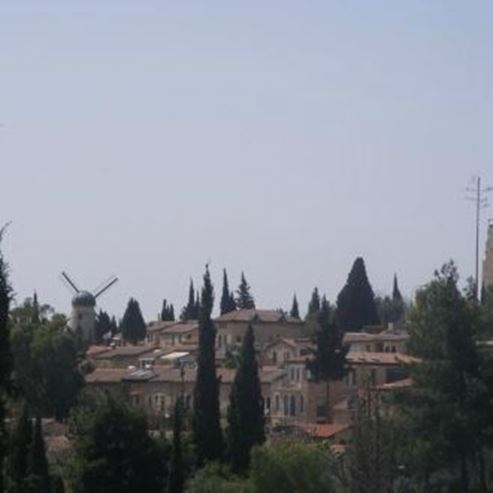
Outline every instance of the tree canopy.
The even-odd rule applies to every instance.
[[[379,319],[373,291],[368,279],[364,262],[362,258],[358,257],[355,261],[351,270],[348,276],[347,282],[339,294],[337,300],[336,322],[339,328],[345,331],[361,331],[365,326],[376,325],[380,323]]]
[[[251,289],[249,285],[243,272],[242,271],[241,277],[241,281],[237,291],[236,306],[237,304],[238,309],[255,309],[255,302],[253,297],[251,293]]]
[[[120,325],[120,328],[123,338],[130,343],[134,344],[145,339],[146,335],[146,324],[143,317],[138,301],[133,298],[130,298]]]
[[[229,284],[226,269],[223,269],[223,281],[222,294],[220,304],[220,314],[222,315],[230,312],[236,310],[236,302],[234,298],[234,294],[229,290]]]

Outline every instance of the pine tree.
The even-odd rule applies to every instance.
[[[307,313],[307,318],[317,317],[321,307],[320,302],[321,304],[319,292],[317,287],[315,287],[312,293],[312,295],[308,306]]]
[[[160,320],[163,321],[173,321],[175,320],[174,315],[174,310],[173,305],[169,304],[168,306],[168,303],[166,299],[164,299],[160,316]]]
[[[146,325],[141,312],[139,304],[135,299],[131,298],[129,301],[121,323],[121,330],[123,338],[127,341],[133,344],[137,344],[137,342],[145,339],[146,333]]]
[[[37,415],[35,423],[33,439],[30,448],[28,466],[27,470],[28,474],[27,480],[28,486],[28,491],[34,493],[40,492],[47,493],[51,493],[51,482],[46,454],[46,450],[43,435],[41,418]]]
[[[99,343],[103,342],[105,338],[111,333],[111,319],[109,315],[104,310],[100,310],[96,318],[95,327],[95,342]]]
[[[255,309],[255,302],[253,297],[250,292],[250,287],[247,281],[243,272],[242,271],[241,277],[241,281],[237,291],[236,306],[237,304],[238,309]]]
[[[290,312],[290,316],[293,318],[300,319],[299,308],[298,302],[297,300],[296,293],[293,298],[292,308],[291,308]]]
[[[182,493],[183,491],[185,478],[184,466],[181,443],[182,421],[183,408],[182,397],[177,399],[175,406],[173,421],[173,444],[172,453],[169,466],[169,473],[168,478],[167,493]]]
[[[120,332],[120,329],[116,320],[115,316],[113,316],[111,317],[110,330],[111,336],[113,337]]]
[[[34,324],[38,324],[41,322],[40,317],[40,308],[36,291],[34,291],[33,298],[32,306],[33,308],[32,323]]]
[[[360,331],[366,326],[379,324],[379,319],[373,291],[368,279],[364,262],[362,258],[358,257],[355,261],[348,277],[346,284],[338,296],[336,318],[339,328],[345,331]]]
[[[4,418],[5,412],[5,398],[10,385],[10,381],[13,364],[13,360],[10,348],[10,339],[8,319],[11,296],[11,289],[8,278],[8,267],[0,249],[0,493],[4,487],[3,464],[7,447],[6,445],[7,437]],[[0,231],[0,244],[5,230],[3,227]]]
[[[248,468],[250,459],[250,452],[253,446],[261,444],[265,441],[263,402],[257,363],[256,359],[253,327],[249,324],[242,345],[239,368],[236,373],[230,396],[230,403],[228,411],[228,428],[227,432],[228,444],[228,453],[232,469],[235,473],[245,473]]]
[[[226,269],[223,269],[223,284],[222,295],[220,305],[220,314],[222,315],[236,310],[236,303],[233,294],[230,292],[229,287],[228,279]]]
[[[195,291],[193,281],[191,278],[189,289],[188,300],[187,304],[183,308],[180,315],[180,321],[192,320],[196,320],[198,316],[197,311],[197,303],[195,295]]]
[[[221,458],[223,450],[223,440],[220,425],[219,396],[219,381],[216,374],[215,351],[215,342],[216,330],[211,317],[214,299],[214,295],[209,270],[207,265],[203,283],[199,321],[199,348],[197,362],[197,372],[194,395],[193,431],[199,465],[203,465],[206,461],[213,461]]]
[[[393,301],[403,301],[403,298],[399,289],[398,284],[397,276],[398,275],[394,274],[393,287],[393,292],[392,297]]]
[[[197,289],[196,295],[196,299],[193,312],[193,320],[198,320],[200,311],[200,294],[198,290]]]
[[[306,365],[311,374],[311,378],[317,382],[322,381],[326,382],[326,401],[327,418],[330,419],[330,381],[340,381],[344,376],[347,370],[347,366],[346,357],[349,347],[343,343],[343,332],[336,327],[331,321],[330,305],[324,295],[322,301],[320,311],[317,318],[317,329],[315,335],[315,348],[312,359],[308,360]]]
[[[10,441],[8,464],[9,491],[13,493],[23,492],[25,488],[25,483],[28,467],[28,459],[29,449],[32,438],[32,425],[29,417],[27,405],[24,402]]]

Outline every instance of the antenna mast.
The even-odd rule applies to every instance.
[[[475,295],[478,300],[480,296],[479,283],[479,247],[480,225],[480,218],[481,210],[489,206],[488,199],[486,195],[493,190],[493,187],[481,187],[481,176],[473,177],[473,181],[475,185],[473,188],[469,187],[465,190],[472,195],[466,197],[466,199],[474,202],[476,211],[475,218],[476,224],[475,237]]]

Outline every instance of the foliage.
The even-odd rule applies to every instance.
[[[248,469],[250,458],[250,452],[253,446],[262,444],[265,440],[263,401],[257,363],[256,359],[253,327],[249,325],[245,334],[241,350],[239,367],[236,373],[230,396],[230,403],[228,411],[228,428],[227,432],[228,446],[228,455],[232,470],[236,473],[243,473]]]
[[[196,447],[198,464],[202,465],[207,461],[213,461],[219,459],[223,452],[223,440],[220,425],[219,396],[219,381],[216,373],[215,350],[215,342],[216,330],[211,317],[214,300],[214,293],[208,266],[204,274],[199,317],[199,347],[197,361],[197,374],[194,393],[193,433]]]
[[[28,406],[24,402],[17,420],[9,442],[7,466],[7,479],[6,484],[8,493],[19,493],[23,492],[26,486],[25,482],[28,468],[28,460],[29,450],[32,438],[32,426],[28,411]]]
[[[461,491],[468,491],[471,481],[470,463],[478,466],[481,483],[486,483],[484,468],[480,463],[485,447],[491,447],[493,380],[493,369],[490,358],[478,352],[474,335],[481,320],[477,304],[463,296],[457,287],[458,275],[454,264],[450,262],[435,274],[434,280],[417,293],[415,305],[410,315],[411,327],[410,331],[409,348],[414,354],[423,358],[423,362],[413,368],[412,375],[416,386],[402,396],[401,410],[409,427],[411,436],[419,429],[419,439],[413,449],[415,455],[409,459],[411,463],[423,464],[424,468],[416,472],[426,484],[432,475],[444,468],[458,470]]]
[[[35,421],[34,432],[29,454],[29,459],[27,471],[28,474],[27,479],[28,491],[35,493],[37,492],[50,493],[52,489],[51,486],[51,481],[47,459],[45,445],[42,428],[41,418],[37,416]]]
[[[184,321],[189,320],[197,320],[199,317],[200,304],[199,300],[199,296],[198,291],[196,295],[193,282],[191,278],[190,282],[188,300],[187,305],[184,306],[180,315],[180,320]]]
[[[321,307],[321,301],[318,289],[319,288],[315,287],[312,293],[308,306],[306,319],[315,318],[317,317]]]
[[[338,327],[342,330],[347,331],[361,331],[365,326],[376,325],[379,323],[379,319],[373,291],[368,279],[364,262],[362,258],[358,257],[355,261],[348,277],[346,284],[338,295],[336,317]]]
[[[379,318],[382,324],[387,325],[390,323],[398,324],[403,322],[405,317],[406,306],[398,286],[397,276],[394,276],[394,280],[392,297],[386,296],[382,298],[378,296],[375,300]]]
[[[13,360],[10,348],[10,329],[8,321],[11,296],[11,288],[8,277],[8,266],[0,249],[0,491],[3,491],[4,484],[3,477],[3,465],[5,457],[6,443],[6,434],[4,418],[5,410],[5,401],[7,392],[10,388],[11,375],[13,364]],[[5,227],[0,229],[0,244],[2,239]]]
[[[253,297],[250,291],[250,286],[247,281],[243,272],[242,271],[241,277],[241,281],[237,291],[236,306],[237,304],[238,309],[255,309],[255,302]]]
[[[315,444],[308,444],[298,440],[276,442],[268,446],[257,447],[253,449],[252,454],[250,479],[254,493],[330,493],[335,491],[329,472],[329,458],[326,450]]]
[[[185,469],[182,452],[182,430],[183,408],[182,398],[181,397],[176,400],[173,419],[173,444],[171,457],[169,465],[169,471],[167,489],[167,493],[182,493],[185,479]]]
[[[132,493],[137,491],[160,492],[165,489],[167,470],[166,466],[168,453],[164,445],[150,437],[145,417],[138,411],[111,396],[100,398],[90,411],[75,409],[70,427],[75,454],[72,463],[70,480],[74,493]]]
[[[175,321],[175,318],[174,307],[172,304],[168,304],[167,300],[165,298],[163,301],[162,309],[160,315],[160,320],[163,321]]]
[[[95,324],[95,331],[94,335],[96,344],[103,343],[104,339],[111,335],[112,331],[112,321],[110,317],[106,311],[100,310],[96,317]]]
[[[22,390],[29,405],[33,412],[42,416],[55,416],[58,421],[66,417],[84,383],[79,364],[80,360],[78,342],[75,335],[66,330],[66,319],[62,316],[56,314],[49,320],[43,319],[38,323],[32,323],[32,316],[25,318],[20,317],[16,308],[12,314],[13,327],[12,334],[12,351],[14,356],[15,380]],[[19,308],[25,313],[27,307],[24,305]]]
[[[187,482],[186,489],[186,493],[253,493],[247,482],[237,477],[230,472],[228,468],[223,465],[216,462],[211,462],[197,472],[193,478]]]
[[[223,283],[222,294],[220,304],[220,314],[222,315],[236,310],[236,302],[234,298],[234,294],[229,290],[229,286],[227,273],[225,268],[223,271]]]
[[[300,319],[299,307],[296,295],[296,293],[293,297],[292,307],[291,308],[290,313],[289,313],[292,318]]]
[[[133,344],[137,344],[137,342],[145,339],[146,333],[146,325],[138,301],[132,298],[129,301],[120,325],[120,328],[123,338],[127,341]]]
[[[395,462],[395,442],[392,422],[383,418],[379,393],[371,392],[368,386],[364,395],[357,402],[357,409],[352,428],[352,440],[347,449],[346,456],[349,484],[349,492],[354,493],[391,493],[397,468]]]

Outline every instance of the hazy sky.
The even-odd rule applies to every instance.
[[[62,311],[70,310],[70,295],[57,276],[65,268],[82,288],[92,288],[114,272],[122,280],[100,300],[100,306],[121,316],[129,296],[137,297],[149,319],[157,314],[164,296],[180,307],[184,304],[190,275],[199,283],[206,262],[210,262],[219,299],[222,267],[226,267],[235,287],[244,268],[259,307],[289,307],[295,290],[303,309],[315,284],[333,300],[344,283],[355,256],[363,255],[375,292],[389,292],[395,271],[406,296],[431,278],[433,270],[451,257],[456,260],[464,277],[474,273],[474,208],[464,200],[464,188],[476,172],[493,184],[493,3],[489,1],[278,1],[4,0],[0,2],[0,223],[12,221],[4,245],[18,301],[37,290],[41,299]]]

